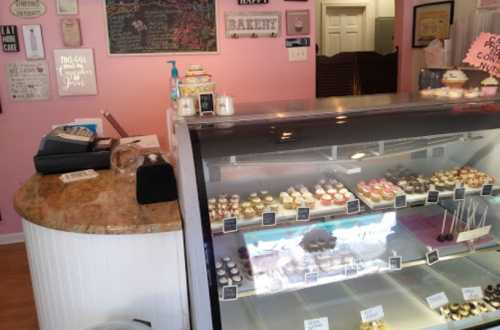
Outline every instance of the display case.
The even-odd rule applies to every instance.
[[[500,223],[500,98],[483,98],[472,101],[425,99],[409,95],[377,95],[364,97],[333,98],[313,101],[239,105],[235,118],[207,117],[177,120],[175,124],[179,184],[184,223],[192,325],[194,329],[288,329],[488,329],[500,323]]]

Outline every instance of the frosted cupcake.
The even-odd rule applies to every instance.
[[[463,88],[464,84],[467,82],[468,78],[464,72],[461,70],[455,69],[453,70],[449,70],[445,72],[442,79],[442,83],[446,86],[450,88],[454,88],[458,89]]]
[[[492,96],[496,95],[498,88],[498,80],[491,76],[488,78],[484,79],[481,83],[481,95],[484,96]]]

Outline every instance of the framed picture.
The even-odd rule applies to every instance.
[[[286,27],[287,35],[291,36],[298,35],[306,35],[310,34],[310,10],[286,10]]]
[[[478,0],[477,7],[477,8],[481,9],[490,8],[495,8],[500,7],[500,0]]]
[[[96,80],[94,58],[93,53],[93,49],[85,49],[80,48],[76,49],[54,49],[54,59],[58,90],[59,96],[97,95],[97,84]]]
[[[44,47],[41,26],[42,25],[37,24],[33,25],[22,25],[24,43],[26,51],[26,58],[32,60],[44,59],[45,57]]]
[[[58,16],[59,15],[77,15],[78,13],[78,0],[55,0],[57,1],[57,5],[56,7]]]
[[[63,43],[65,47],[70,47],[74,48],[79,47],[82,45],[81,33],[80,28],[80,20],[77,18],[65,18],[61,20],[61,30],[63,38]]]
[[[450,34],[450,27],[453,22],[454,8],[454,1],[444,1],[442,2],[438,2],[416,6],[414,7],[413,28],[413,40],[412,44],[413,48],[417,48],[426,47],[433,39],[448,39]]]

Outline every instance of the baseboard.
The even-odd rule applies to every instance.
[[[4,234],[0,234],[0,245],[12,244],[17,243],[24,242],[24,233],[20,232],[22,233]]]

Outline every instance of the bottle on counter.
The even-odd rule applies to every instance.
[[[177,69],[175,60],[171,60],[166,62],[172,65],[170,83],[170,96],[172,103],[172,104],[175,108],[177,105],[177,100],[179,99],[180,95],[179,82],[180,82],[178,69]]]

